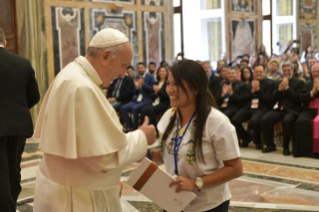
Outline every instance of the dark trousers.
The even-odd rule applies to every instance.
[[[168,104],[159,104],[154,106],[151,104],[150,104],[141,109],[141,113],[142,119],[144,122],[144,117],[147,116],[149,117],[150,123],[151,124],[155,126],[157,132],[157,114],[158,114],[167,110],[169,106]]]
[[[273,126],[273,125],[281,120],[282,120],[283,136],[284,141],[283,142],[283,146],[284,148],[288,148],[289,144],[293,131],[294,123],[298,117],[298,116],[285,110],[272,110],[263,116],[261,120],[261,128],[263,136],[264,142],[267,146],[272,145],[274,145]]]
[[[26,140],[26,136],[9,136],[5,137],[0,137],[0,211],[12,212],[16,212],[16,205],[18,197],[22,189],[20,184],[21,178],[21,167],[20,169],[21,158],[25,145]]]
[[[228,200],[224,202],[215,208],[211,209],[207,211],[203,211],[206,212],[228,212],[230,201]],[[168,212],[166,211],[164,210],[164,212]]]
[[[253,132],[253,140],[256,144],[260,144],[261,142],[261,134],[260,121],[265,112],[259,109],[250,109],[244,108],[240,110],[236,113],[236,114],[231,120],[232,124],[235,126],[237,134],[241,139],[245,140],[250,142],[251,140],[250,134],[243,128],[242,123],[250,119],[250,128]]]
[[[230,119],[236,114],[238,110],[237,108],[230,107],[222,108],[221,106],[221,109],[222,113],[223,113]]]
[[[142,108],[149,103],[147,102],[140,102],[132,101],[122,106],[120,110],[121,110],[121,113],[126,124],[127,128],[133,128],[137,129],[139,125],[139,113]],[[133,115],[134,123],[133,125],[131,118],[129,116],[129,111],[132,111]]]
[[[295,146],[293,155],[296,157],[302,157],[300,156],[307,157],[312,157],[313,155],[313,132],[312,124],[313,120],[317,115],[317,111],[314,109],[308,109],[301,112],[301,113],[295,123],[294,128],[294,144]]]

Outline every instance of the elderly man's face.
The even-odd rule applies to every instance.
[[[126,74],[126,69],[130,64],[132,60],[133,54],[131,46],[129,42],[121,44],[123,48],[120,52],[117,53],[116,57],[113,57],[112,53],[108,54],[106,53],[110,52],[107,50],[101,54],[97,60],[96,59],[95,63],[99,63],[98,67],[99,67],[98,73],[101,78],[103,82],[103,87],[108,87],[111,81],[115,78],[122,74]]]
[[[312,69],[312,75],[313,79],[319,78],[319,65],[314,65]]]
[[[283,73],[284,77],[287,77],[289,79],[292,77],[293,73],[292,67],[288,66],[286,66],[282,68]]]
[[[255,80],[261,81],[261,80],[265,78],[265,72],[263,66],[257,66],[254,70],[254,76]]]

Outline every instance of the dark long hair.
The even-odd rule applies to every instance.
[[[175,81],[182,89],[187,95],[186,89],[184,85],[182,80],[186,81],[186,82],[190,88],[197,91],[196,99],[197,117],[195,135],[194,140],[195,158],[197,158],[202,162],[206,163],[203,156],[202,145],[202,139],[204,128],[205,123],[208,116],[211,110],[211,106],[217,108],[214,98],[208,89],[208,81],[207,76],[202,66],[194,61],[190,60],[183,60],[174,65],[171,72]],[[173,128],[176,120],[176,112],[175,112],[166,129],[163,135],[162,140],[162,151],[164,155],[165,142]]]
[[[250,72],[249,82],[251,82],[253,79],[253,73],[251,68],[247,66],[248,67],[243,67],[241,70],[241,74],[240,78],[241,76],[241,81],[245,82],[246,80],[244,77],[244,69],[248,69]]]
[[[167,80],[168,76],[168,72],[166,68],[167,67],[161,66],[157,69],[156,75],[156,79],[159,83],[160,79],[159,72],[161,68],[164,68],[167,74],[165,81]]]

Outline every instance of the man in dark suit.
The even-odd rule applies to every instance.
[[[6,43],[4,33],[0,27],[0,114],[0,196],[0,211],[12,212],[16,212],[16,205],[18,197],[22,189],[20,183],[21,179],[20,168],[21,158],[27,138],[32,136],[33,132],[33,125],[29,109],[33,107],[39,100],[40,96],[36,79],[35,78],[35,73],[29,61],[23,58],[9,52],[5,49]]]
[[[242,106],[241,95],[242,92],[245,85],[245,83],[237,80],[237,69],[234,67],[230,67],[228,68],[227,69],[227,81],[222,83],[220,88],[216,96],[216,100],[222,112],[230,119],[234,116],[241,107]]]
[[[319,152],[316,152],[314,147],[315,145],[315,136],[314,132],[316,129],[316,122],[314,119],[318,116],[319,88],[319,63],[315,63],[311,68],[312,74],[312,78],[304,84],[304,86],[301,90],[299,96],[300,101],[302,102],[305,108],[300,114],[294,125],[294,148],[293,157],[314,157],[319,158]]]
[[[276,103],[273,110],[264,115],[261,120],[261,125],[262,133],[264,141],[267,146],[263,151],[265,153],[273,151],[276,151],[276,147],[274,143],[273,132],[273,125],[282,119],[283,137],[283,148],[284,146],[283,155],[290,155],[289,146],[290,139],[293,132],[294,123],[302,110],[302,106],[299,98],[299,94],[304,84],[304,82],[294,77],[293,78],[293,74],[294,64],[287,62],[282,65],[282,69],[284,77],[280,82],[276,82],[275,88],[272,97],[273,103]]]
[[[209,84],[208,85],[209,90],[215,98],[216,94],[217,96],[218,91],[220,88],[220,81],[221,81],[219,76],[216,76],[216,74],[212,72],[211,65],[210,66],[210,61],[204,61],[206,62],[202,62],[202,64],[201,64],[205,71],[208,77]]]
[[[134,84],[133,79],[128,76],[124,74],[121,74],[118,78],[114,80],[107,92],[107,96],[108,100],[116,111],[120,111],[121,106],[127,103],[133,99],[135,88]]]
[[[134,82],[136,89],[135,93],[136,97],[134,100],[126,104],[121,107],[121,112],[124,120],[128,129],[131,130],[137,129],[139,125],[139,112],[143,107],[152,102],[152,100],[150,96],[153,90],[153,86],[155,82],[155,80],[154,76],[148,73],[146,73],[146,68],[144,64],[145,63],[140,62],[137,66],[137,70],[139,74],[134,81]],[[132,122],[131,117],[130,119],[128,112],[131,110],[133,114],[134,124]]]
[[[237,134],[243,141],[240,146],[246,148],[251,140],[250,134],[243,128],[242,123],[250,119],[250,128],[253,132],[253,139],[255,143],[257,149],[261,149],[261,137],[260,120],[262,116],[272,109],[271,96],[273,92],[274,82],[270,80],[266,79],[266,76],[264,68],[262,65],[257,65],[254,70],[254,76],[255,80],[245,85],[245,91],[241,98],[244,105],[236,114],[231,120],[232,124],[236,127]]]

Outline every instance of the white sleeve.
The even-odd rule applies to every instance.
[[[144,156],[145,156],[147,149],[147,140],[145,134],[140,130],[136,130],[136,131],[126,134],[128,143],[126,147],[117,152],[111,154],[99,156],[89,157],[82,157],[77,159],[79,159],[93,170],[96,171],[106,172],[115,169],[123,169],[127,166],[135,162],[136,162]]]
[[[236,133],[235,128],[230,122],[228,119],[224,119],[219,123],[210,135],[215,151],[216,157],[218,160],[225,161],[234,159],[240,157],[240,153],[239,148],[238,141]]]

